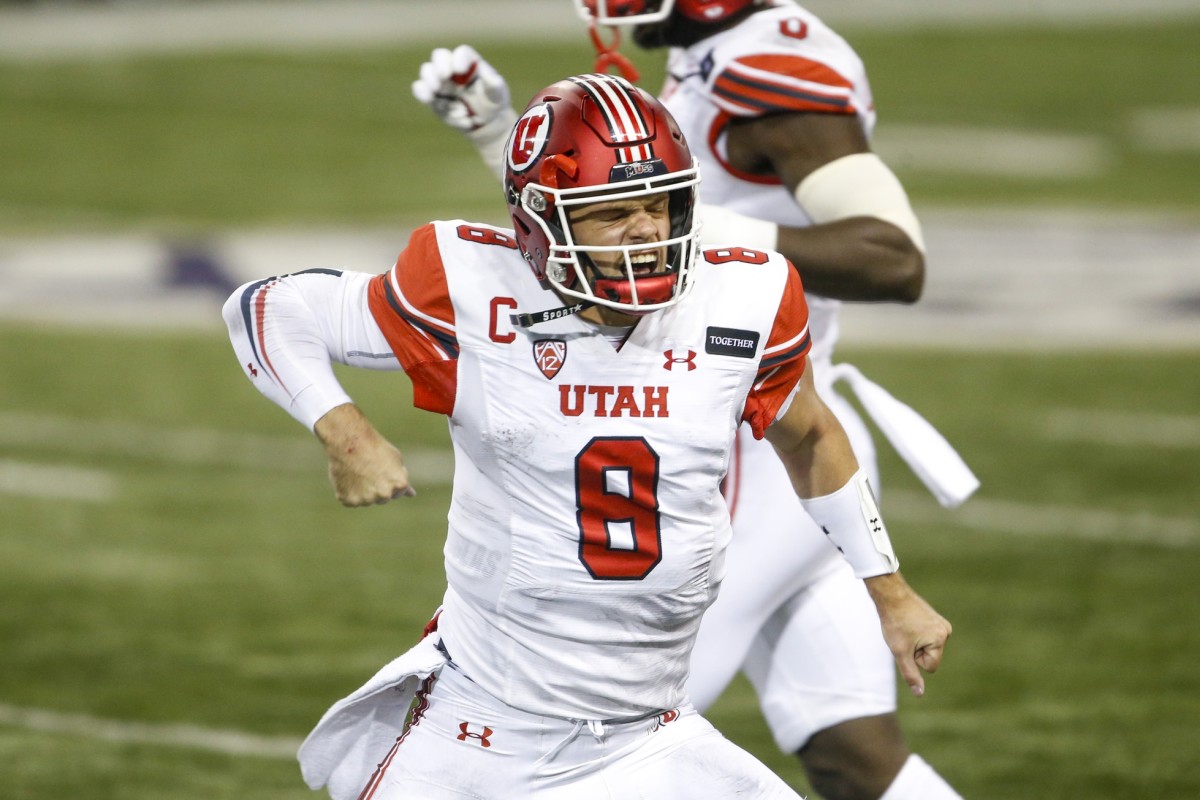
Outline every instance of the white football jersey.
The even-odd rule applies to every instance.
[[[456,464],[445,556],[448,584],[439,630],[451,657],[479,685],[514,708],[561,717],[598,720],[631,717],[674,707],[683,702],[688,659],[701,615],[713,600],[722,579],[731,523],[720,490],[735,430],[744,419],[760,434],[786,407],[800,378],[808,348],[807,309],[797,276],[781,255],[739,249],[706,251],[698,260],[694,289],[680,304],[643,317],[619,350],[577,315],[521,328],[509,316],[560,307],[558,296],[538,284],[516,249],[511,230],[450,220],[418,228],[393,269],[370,281],[369,310],[411,379],[417,406],[449,415]]]
[[[869,138],[876,116],[864,64],[848,43],[812,13],[788,0],[776,0],[777,7],[752,14],[740,23],[687,48],[672,48],[668,63],[668,78],[660,97],[678,123],[701,166],[700,201],[794,228],[812,224],[785,185],[779,179],[743,173],[727,164],[724,132],[732,120],[789,112],[824,113],[855,115]],[[829,360],[836,340],[839,301],[809,295],[814,360]]]

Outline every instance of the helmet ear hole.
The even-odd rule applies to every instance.
[[[560,188],[559,177],[560,172],[567,180],[573,181],[578,177],[579,171],[578,163],[570,157],[574,150],[567,153],[551,155],[542,162],[540,173],[540,182],[544,185],[556,189]]]

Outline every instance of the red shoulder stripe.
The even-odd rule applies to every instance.
[[[742,419],[749,423],[756,438],[762,438],[766,429],[772,422],[802,376],[811,344],[808,326],[808,309],[798,272],[789,262],[787,280],[770,335],[764,349],[755,383],[747,399]]]
[[[857,110],[852,101],[852,82],[825,64],[793,55],[758,55],[744,57],[729,64],[715,79],[713,85],[714,100],[729,112],[742,116],[754,116],[785,111],[855,114]]]
[[[415,231],[393,269],[372,279],[369,287],[368,304],[373,316],[414,385],[414,405],[441,413],[451,413],[456,389],[456,365],[459,349],[455,326],[455,317],[434,226],[426,225]]]

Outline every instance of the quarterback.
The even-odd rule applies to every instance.
[[[704,245],[729,241],[783,253],[803,275],[810,310],[811,364],[817,391],[842,422],[864,471],[878,487],[874,446],[867,426],[833,384],[846,383],[893,445],[944,506],[959,505],[979,486],[973,474],[935,428],[849,364],[833,362],[841,301],[914,302],[921,294],[925,270],[923,232],[900,182],[869,147],[876,111],[864,64],[849,44],[810,12],[788,0],[575,0],[599,47],[596,24],[631,28],[638,45],[668,48],[668,77],[660,97],[678,121],[705,174],[699,209]],[[713,702],[739,668],[751,679],[780,749],[798,754],[814,787],[829,800],[950,800],[959,796],[925,761],[908,749],[896,718],[895,677],[873,606],[854,575],[816,525],[807,523],[798,537],[794,519],[805,517],[775,450],[743,430],[737,437],[725,487],[735,530],[724,591],[704,619],[692,657],[689,696],[701,711]],[[513,118],[503,78],[468,45],[453,50],[436,49],[413,86],[414,95],[473,142],[493,171],[500,175],[502,139]],[[596,64],[622,65],[619,54],[604,51]]]
[[[331,362],[406,372],[418,407],[447,416],[455,455],[455,476],[444,551],[447,586],[441,610],[427,637],[326,713],[300,751],[306,782],[339,798],[571,798],[793,798],[797,795],[760,763],[717,733],[688,701],[685,682],[700,618],[721,587],[732,526],[721,488],[739,425],[770,441],[792,474],[791,488],[826,529],[867,587],[903,676],[917,692],[939,664],[951,626],[905,583],[871,491],[839,423],[812,388],[808,310],[798,274],[780,254],[731,244],[701,249],[694,211],[700,178],[688,144],[669,113],[652,96],[611,75],[586,75],[560,81],[537,93],[509,133],[504,152],[505,192],[513,228],[444,220],[417,228],[392,269],[378,275],[319,269],[248,283],[231,296],[223,311],[239,362],[256,387],[314,432],[326,450],[335,494],[347,506],[381,503],[414,493],[400,450],[381,436],[336,381]]]

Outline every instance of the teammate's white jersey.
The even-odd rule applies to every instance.
[[[778,178],[744,173],[733,168],[726,159],[725,133],[732,120],[789,112],[807,112],[855,115],[869,138],[876,119],[872,97],[863,62],[845,40],[807,10],[786,0],[776,0],[777,7],[754,13],[732,28],[715,34],[687,48],[672,48],[668,62],[668,78],[660,97],[681,128],[701,166],[701,202],[794,228],[812,224],[787,187]],[[829,361],[836,341],[838,301],[809,295],[814,361]]]
[[[416,405],[448,415],[456,463],[445,555],[448,585],[438,629],[452,660],[481,687],[510,706],[548,716],[600,720],[641,716],[682,704],[689,655],[702,612],[711,604],[722,579],[731,523],[720,489],[736,428],[745,420],[758,434],[784,410],[800,379],[809,345],[807,311],[799,279],[782,255],[737,249],[705,251],[698,261],[693,291],[679,304],[643,317],[619,349],[576,315],[525,328],[514,326],[509,316],[561,306],[556,294],[540,286],[517,251],[511,230],[450,220],[419,228],[391,271],[355,284],[357,294],[325,313],[346,318],[321,321],[320,330],[342,331],[378,326],[365,346],[378,348],[379,333],[412,380]],[[270,343],[282,316],[304,312],[283,304],[288,284],[332,280],[320,272],[247,287],[242,301],[243,357],[256,380],[308,382],[280,372],[303,360],[289,351],[301,337]],[[329,343],[333,358],[352,362],[363,355],[353,338]]]

